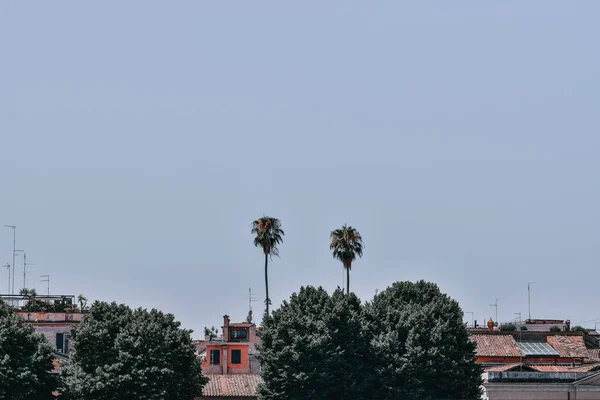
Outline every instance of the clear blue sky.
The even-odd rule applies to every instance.
[[[169,311],[200,336],[204,325],[221,325],[223,313],[241,321],[247,312],[249,286],[264,300],[263,260],[250,235],[250,221],[264,214],[280,217],[287,234],[270,272],[271,294],[275,306],[304,284],[321,285],[330,290],[343,283],[342,265],[331,258],[327,234],[346,222],[358,228],[366,241],[365,256],[353,265],[351,287],[364,301],[396,280],[432,280],[481,321],[495,314],[490,305],[498,296],[502,321],[527,313],[527,281],[534,281],[532,316],[583,321],[600,318],[597,303],[600,278],[600,203],[599,158],[600,54],[598,50],[600,2],[517,1],[481,2],[320,1],[239,3],[186,1],[144,1],[3,2],[0,8],[0,224],[18,225],[18,247],[25,249],[32,264],[29,285],[43,291],[38,275],[51,274],[51,290]],[[11,231],[2,227],[0,234],[0,263],[11,260]],[[6,288],[6,270],[1,270],[0,288]]]

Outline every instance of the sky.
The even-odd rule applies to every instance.
[[[255,316],[261,315],[265,293],[262,251],[253,247],[250,222],[264,214],[280,218],[286,235],[280,254],[269,266],[270,294],[275,308],[303,285],[321,285],[329,291],[344,285],[342,264],[331,257],[328,233],[346,223],[361,231],[365,244],[364,256],[352,265],[350,287],[364,302],[396,281],[432,280],[480,322],[495,316],[495,298],[501,322],[528,316],[528,282],[532,281],[531,317],[563,319],[593,327],[600,319],[598,308],[600,213],[599,107],[600,103],[599,1],[403,2],[393,1],[214,2],[133,0],[94,2],[1,2],[0,17],[0,224],[17,225],[17,247],[28,252],[27,286],[46,291],[39,275],[49,274],[52,294],[84,294],[91,300],[113,301],[171,312],[199,338],[204,326],[221,326],[226,313],[235,321],[244,321],[249,309],[249,287],[256,296]],[[0,263],[12,262],[12,230],[0,229]],[[16,287],[22,287],[22,258],[18,258]],[[7,272],[1,269],[0,292],[6,292]]]

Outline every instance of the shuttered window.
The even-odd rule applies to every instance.
[[[220,363],[220,350],[210,350],[210,364],[215,365],[219,365]]]
[[[231,353],[231,363],[234,364],[241,364],[241,350],[232,350]]]
[[[64,351],[64,334],[62,333],[57,333],[56,336],[56,347],[58,351],[58,352],[63,353]]]

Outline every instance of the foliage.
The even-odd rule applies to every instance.
[[[0,300],[0,399],[23,400],[37,400],[54,399],[52,392],[58,387],[58,380],[56,375],[52,374],[54,357],[53,349],[44,337],[36,334],[34,328],[28,324],[23,324],[23,319],[10,311],[8,306]]]
[[[529,329],[525,326],[521,326],[520,329],[522,331],[526,331]]]
[[[481,369],[475,362],[475,343],[469,340],[467,330],[462,321],[463,313],[457,301],[441,293],[436,284],[420,281],[416,283],[406,282],[398,282],[375,296],[372,302],[365,304],[366,325],[375,361],[374,369],[377,373],[380,383],[377,387],[381,393],[374,393],[372,398],[391,399],[474,399],[480,397]]]
[[[265,256],[265,286],[266,290],[265,305],[265,311],[266,315],[269,315],[269,307],[271,304],[268,291],[268,260],[273,256],[279,256],[279,250],[278,246],[282,243],[285,234],[282,229],[280,220],[276,218],[264,216],[254,221],[253,220],[251,232],[255,236],[253,242],[256,247],[261,247]]]
[[[469,340],[467,330],[462,321],[462,311],[456,301],[441,293],[436,285],[422,281],[417,283],[404,282],[396,284],[375,296],[372,302],[362,305],[354,294],[346,295],[339,289],[330,296],[321,288],[303,287],[269,317],[265,316],[261,330],[260,359],[264,383],[259,390],[261,399],[328,399],[333,398],[374,399],[474,399],[480,397],[481,369],[475,362],[475,344]]]
[[[368,351],[368,340],[362,335],[361,322],[361,303],[355,295],[345,296],[340,288],[330,296],[324,289],[309,286],[302,288],[269,317],[265,315],[261,332],[261,343],[258,347],[264,384],[259,389],[260,399],[358,399],[368,397],[369,364],[364,360]]]
[[[209,341],[213,340],[214,338],[218,337],[218,329],[213,326],[210,329],[206,327],[204,327],[204,334],[209,337]]]
[[[550,328],[550,332],[560,332],[563,330],[558,326],[553,326]]]
[[[581,326],[577,325],[577,326],[572,327],[571,331],[575,331],[584,332],[586,334],[590,333],[589,332],[589,330]]]
[[[333,257],[341,261],[347,273],[347,293],[349,293],[349,273],[353,261],[358,257],[362,257],[364,244],[361,236],[359,232],[351,226],[343,225],[342,227],[331,232],[330,237],[330,250],[332,250]]]
[[[517,328],[514,324],[510,323],[506,323],[508,324],[502,324],[500,327],[500,331],[507,332],[513,332],[517,330]]]
[[[77,298],[78,304],[79,302],[80,309],[82,312],[86,309],[88,300],[83,294],[79,294]]]
[[[200,363],[196,358],[189,330],[183,330],[172,314],[165,314],[154,309],[150,311],[141,308],[133,310],[127,306],[114,303],[94,302],[88,313],[80,324],[72,329],[70,359],[63,369],[64,387],[64,398],[78,400],[125,400],[134,399],[157,400],[189,400],[201,395],[202,388],[208,380],[202,375]]]

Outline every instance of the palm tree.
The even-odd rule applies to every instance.
[[[333,253],[333,257],[341,261],[347,273],[347,294],[349,294],[350,270],[353,262],[357,257],[362,257],[364,245],[360,234],[357,230],[350,226],[345,225],[338,229],[332,231],[330,235],[330,249]]]
[[[268,290],[268,261],[271,256],[279,256],[279,251],[278,246],[283,240],[284,232],[281,228],[281,223],[279,219],[266,216],[264,216],[254,221],[253,220],[251,233],[255,235],[254,244],[257,247],[261,247],[265,256],[265,275],[266,297],[265,301],[266,309],[266,315],[269,316],[269,306],[271,303]]]

